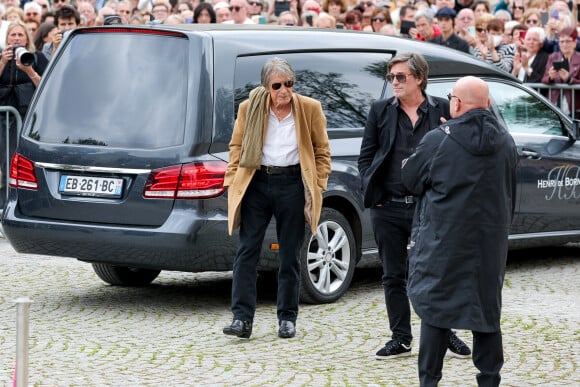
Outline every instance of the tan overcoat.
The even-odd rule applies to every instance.
[[[292,103],[293,116],[296,128],[302,178],[305,189],[305,219],[310,224],[313,235],[315,234],[320,216],[322,204],[322,192],[326,189],[328,177],[331,171],[330,150],[326,128],[326,119],[319,101],[294,93]],[[228,231],[231,236],[234,230],[240,226],[241,218],[241,202],[256,170],[251,168],[239,167],[239,163],[244,133],[249,99],[240,104],[238,114],[229,146],[230,150],[228,167],[225,175],[224,186],[228,188]],[[263,132],[263,141],[265,139],[268,123],[268,115],[266,115]]]

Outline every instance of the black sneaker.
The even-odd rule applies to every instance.
[[[469,347],[460,339],[456,335],[454,331],[451,331],[449,337],[448,343],[449,355],[454,357],[461,358],[469,358],[471,355],[471,351]]]
[[[406,356],[412,356],[411,350],[411,346],[403,344],[396,340],[391,340],[385,344],[385,346],[378,351],[375,356],[376,359],[385,360]]]

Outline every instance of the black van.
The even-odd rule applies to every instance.
[[[390,87],[384,80],[388,61],[399,52],[412,51],[424,54],[430,65],[430,93],[445,96],[459,76],[476,74],[490,82],[494,96],[493,110],[525,146],[526,180],[530,198],[517,206],[527,216],[514,219],[514,243],[555,243],[579,238],[578,200],[575,192],[571,199],[547,201],[540,196],[548,192],[535,187],[545,174],[545,162],[556,154],[552,169],[564,164],[578,171],[578,153],[574,144],[576,133],[573,123],[544,99],[508,75],[470,56],[440,46],[377,34],[264,26],[185,25],[181,26],[112,26],[75,29],[54,57],[32,101],[10,169],[10,191],[3,218],[4,233],[18,252],[72,257],[91,263],[99,278],[113,285],[147,285],[163,270],[190,271],[230,271],[238,239],[227,235],[227,195],[222,185],[228,158],[228,146],[238,106],[259,83],[261,66],[273,55],[287,58],[298,74],[294,91],[321,100],[327,118],[333,169],[326,192],[318,236],[306,240],[302,256],[302,300],[315,303],[335,301],[348,289],[355,267],[363,257],[377,257],[368,212],[363,209],[357,164],[362,132],[371,101],[389,96]],[[275,230],[271,227],[264,243],[260,271],[274,271],[277,266]],[[554,228],[547,222],[532,222],[539,216],[553,216],[559,220]],[[531,211],[538,200],[546,211]]]

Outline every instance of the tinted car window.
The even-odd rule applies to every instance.
[[[151,35],[142,35],[119,33],[105,33],[98,39],[92,39],[90,34],[76,36],[66,48],[43,88],[44,97],[32,110],[30,126],[25,129],[25,135],[42,142],[100,145],[105,146],[151,149],[182,144],[185,126],[188,68],[188,40],[180,38]],[[106,78],[96,75],[106,73]]]
[[[554,110],[543,100],[516,86],[494,81],[487,81],[490,89],[491,98],[494,104],[494,108],[498,109],[509,131],[513,133],[541,134],[552,135],[565,135],[560,119]],[[452,89],[454,82],[432,82],[428,84],[427,92],[440,97],[445,97]]]
[[[357,128],[365,125],[369,107],[371,102],[380,97],[385,83],[386,68],[391,55],[383,53],[355,53],[319,52],[314,53],[284,54],[280,55],[290,62],[296,73],[295,92],[321,101],[327,120],[327,128]],[[240,103],[247,99],[250,91],[260,84],[260,71],[268,57],[240,57],[236,65],[235,88],[235,112]]]
[[[491,95],[505,122],[510,132],[534,134],[564,135],[560,119],[553,109],[537,97],[524,90],[517,87],[502,83],[496,82],[489,82],[490,90]]]

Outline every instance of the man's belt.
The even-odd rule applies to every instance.
[[[414,196],[407,196],[399,197],[393,196],[389,198],[388,201],[400,203],[411,204],[416,203],[418,200],[418,198]]]
[[[295,174],[300,172],[300,164],[296,164],[296,165],[287,166],[281,167],[283,166],[269,166],[261,165],[260,167],[260,171],[267,174],[277,175],[278,174]]]

